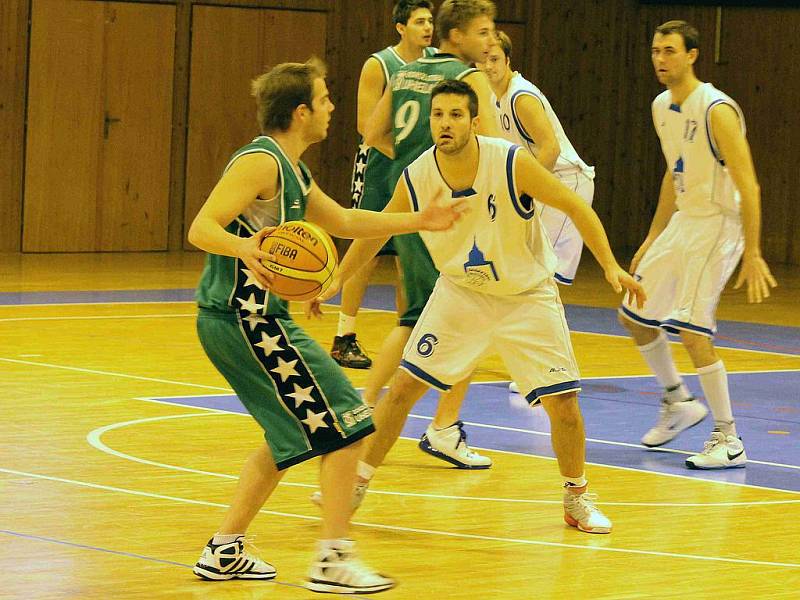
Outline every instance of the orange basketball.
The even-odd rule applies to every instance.
[[[275,275],[270,291],[283,299],[299,301],[311,299],[317,296],[328,288],[338,265],[338,256],[336,248],[331,238],[322,228],[305,221],[290,221],[280,225],[262,240],[261,250],[274,255],[274,261],[263,261],[264,266]]]

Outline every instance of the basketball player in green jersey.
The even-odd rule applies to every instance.
[[[263,238],[278,224],[294,219],[309,219],[339,237],[386,236],[431,228],[448,229],[459,217],[460,201],[439,204],[429,215],[399,214],[344,209],[316,186],[306,166],[298,159],[309,146],[326,138],[332,107],[324,79],[324,64],[314,59],[304,64],[285,63],[256,79],[252,87],[258,103],[258,121],[263,134],[236,152],[189,229],[189,241],[209,254],[198,288],[198,335],[206,353],[265,432],[265,443],[249,457],[240,477],[238,488],[218,530],[205,547],[193,573],[207,580],[274,579],[277,570],[244,549],[244,532],[290,466],[321,455],[320,481],[326,495],[319,551],[312,564],[307,587],[316,592],[368,593],[390,589],[395,582],[367,568],[356,558],[354,544],[348,535],[355,467],[364,438],[374,431],[369,411],[340,368],[323,349],[289,318],[287,303],[269,292],[270,274],[260,262],[271,257],[260,249]]]
[[[380,99],[392,75],[401,67],[423,56],[432,56],[436,50],[430,47],[433,31],[432,1],[428,0],[399,0],[393,10],[393,22],[400,37],[400,42],[373,54],[364,62],[358,86],[357,129],[362,138],[369,117]],[[343,285],[337,332],[330,355],[343,367],[362,369],[370,368],[372,361],[362,350],[357,340],[355,330],[356,316],[371,276],[378,262],[374,259]],[[355,159],[351,188],[353,207],[367,210],[380,211],[385,207],[394,190],[388,185],[392,159],[361,142]],[[405,302],[400,285],[401,265],[397,261],[398,281],[396,293],[396,302],[399,315],[405,311]],[[391,239],[378,255],[397,256]]]
[[[394,157],[389,182],[393,189],[404,169],[433,144],[429,126],[430,92],[436,83],[445,79],[463,80],[475,90],[480,100],[479,134],[496,137],[500,136],[490,101],[491,91],[487,76],[470,65],[485,61],[491,46],[495,44],[494,30],[495,4],[488,0],[446,0],[439,8],[436,19],[436,28],[440,41],[440,51],[432,57],[424,57],[399,69],[377,106],[366,131],[366,143]],[[374,404],[384,386],[399,365],[403,349],[428,299],[439,274],[419,236],[414,234],[395,237],[395,246],[403,269],[407,308],[396,327],[386,340],[367,381],[364,397],[368,404]],[[469,384],[468,378],[442,396],[434,419],[420,442],[420,449],[461,468],[489,468],[492,460],[470,450],[458,415]]]

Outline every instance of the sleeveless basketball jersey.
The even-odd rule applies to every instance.
[[[493,100],[497,109],[496,113],[499,127],[503,133],[503,137],[528,149],[532,152],[536,148],[536,144],[532,137],[524,128],[517,114],[515,106],[518,99],[524,95],[529,95],[541,102],[547,118],[550,123],[560,147],[560,154],[554,167],[554,173],[558,175],[573,173],[577,171],[592,171],[590,167],[580,158],[566,134],[558,118],[548,100],[538,88],[516,71],[512,77],[504,95],[499,99],[493,94]]]
[[[256,153],[263,153],[271,156],[278,162],[279,186],[276,196],[270,199],[256,198],[246,209],[225,228],[227,232],[240,237],[249,237],[264,227],[278,224],[292,220],[302,220],[313,179],[308,169],[302,162],[298,162],[299,172],[295,169],[291,160],[275,140],[268,136],[260,136],[235,152],[225,168],[225,173],[240,156]],[[260,288],[241,259],[208,253],[196,294],[199,307],[220,311],[230,312],[238,310],[272,316],[289,317],[287,302]]]
[[[353,200],[353,206],[359,207],[361,198],[368,177],[370,181],[370,187],[379,186],[383,189],[385,194],[390,198],[393,191],[393,184],[390,188],[389,178],[391,170],[392,160],[380,152],[367,146],[360,139],[358,153],[355,161],[351,192]],[[382,70],[384,78],[384,89],[396,71],[407,63],[397,52],[392,45],[371,55],[379,64]],[[424,50],[424,57],[434,56],[437,48],[429,47]]]
[[[668,89],[655,98],[652,105],[654,123],[668,167],[672,171],[677,208],[691,215],[700,216],[724,213],[729,214],[739,214],[740,195],[713,140],[710,117],[711,108],[719,104],[728,104],[737,111],[743,135],[746,131],[743,113],[739,107],[729,96],[718,90],[710,83],[702,83],[688,96],[680,106],[672,102],[672,94]]]
[[[459,80],[478,70],[466,64],[452,54],[438,53],[431,57],[422,58],[398,69],[391,82],[392,94],[392,110],[395,158],[393,163],[391,183],[394,184],[408,165],[433,145],[429,122],[430,112],[430,92],[437,83],[444,80]]]
[[[438,194],[467,198],[471,209],[446,232],[419,232],[437,268],[442,276],[461,286],[483,293],[501,296],[521,294],[534,289],[554,275],[557,259],[530,197],[519,194],[514,183],[517,154],[522,148],[502,139],[477,136],[480,152],[478,168],[472,189],[453,192],[441,176],[437,163],[435,147],[428,150],[408,167],[403,174],[414,211],[420,211]]]

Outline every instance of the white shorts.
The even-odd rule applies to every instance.
[[[501,356],[512,377],[532,405],[542,397],[580,390],[579,374],[563,309],[555,282],[551,279],[530,294],[511,296],[494,296],[467,289],[440,277],[407,343],[400,366],[418,379],[437,389],[445,391],[468,376],[476,367],[480,358],[491,348]]]
[[[678,210],[673,216],[666,227],[642,258],[635,275],[644,287],[648,298],[643,309],[623,305],[618,312],[637,323],[654,328],[660,327],[673,334],[684,330],[712,337],[716,330],[715,313],[722,291],[741,258],[744,246],[740,217],[731,215],[691,216]]]
[[[580,260],[583,247],[583,241],[573,222],[562,212],[550,206],[539,203],[541,220],[548,234],[558,260],[555,278],[559,283],[569,285],[573,282]],[[594,168],[584,171],[573,171],[562,173],[555,173],[556,177],[567,187],[578,194],[588,205],[592,205],[594,190]]]

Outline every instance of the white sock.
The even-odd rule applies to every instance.
[[[729,394],[727,375],[723,362],[719,360],[714,364],[696,369],[707,402],[712,412],[715,422],[715,426],[727,435],[737,436],[736,432]]]
[[[357,465],[357,476],[369,482],[376,472],[376,468],[360,460]]]
[[[212,543],[215,545],[220,545],[232,543],[236,541],[240,537],[245,534],[241,533],[239,534],[215,534],[212,539]]]
[[[340,312],[339,315],[338,327],[337,332],[337,336],[343,336],[347,334],[355,332],[355,328],[356,316],[351,316]]]
[[[638,347],[643,357],[655,375],[659,383],[666,391],[665,398],[668,403],[679,402],[690,398],[691,394],[677,371],[665,333],[659,332],[657,338],[652,342]]]

